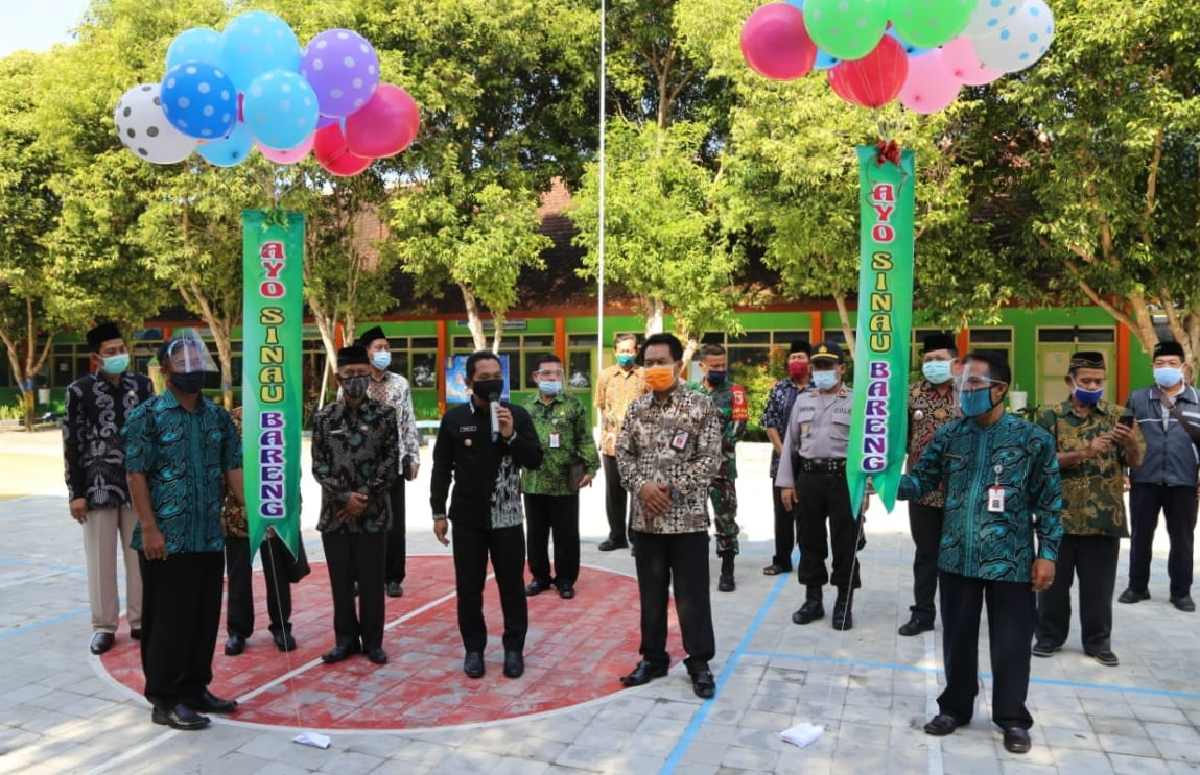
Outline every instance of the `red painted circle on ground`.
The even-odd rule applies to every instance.
[[[210,688],[218,696],[242,698],[233,721],[316,729],[412,729],[503,720],[567,707],[620,692],[619,676],[630,671],[639,659],[639,607],[636,579],[594,567],[584,567],[573,600],[563,600],[551,591],[529,600],[529,631],[525,650],[526,674],[514,681],[502,676],[501,612],[496,584],[489,579],[485,592],[485,615],[489,625],[488,672],[482,680],[471,680],[462,673],[463,646],[457,625],[453,565],[450,557],[409,557],[403,598],[387,599],[384,645],[390,663],[377,667],[361,655],[328,667],[318,657],[333,645],[332,606],[325,563],[312,562],[312,574],[293,588],[293,633],[301,648],[287,655],[277,651],[267,630],[266,593],[261,573],[255,573],[256,631],[242,656],[224,656],[224,621],[213,662],[214,680]],[[138,643],[125,638],[100,659],[102,667],[116,680],[140,695],[144,686]],[[677,623],[671,611],[669,648],[677,656],[681,651]]]

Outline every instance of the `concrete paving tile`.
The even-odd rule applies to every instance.
[[[1115,775],[1168,775],[1170,770],[1165,760],[1139,756],[1110,753],[1109,758]]]
[[[1176,707],[1168,707],[1156,705],[1136,704],[1130,704],[1135,717],[1144,722],[1155,722],[1160,723],[1183,724],[1190,723],[1182,710]]]
[[[385,758],[349,751],[340,751],[325,761],[319,771],[344,775],[364,775],[371,772],[383,764]]]
[[[1177,760],[1200,764],[1200,746],[1187,743],[1181,743],[1164,740],[1155,740],[1154,743],[1160,754],[1165,758],[1171,760]]]
[[[1102,750],[1109,753],[1128,754],[1138,756],[1157,756],[1159,752],[1149,738],[1143,737],[1101,733],[1097,735]]]
[[[774,771],[781,755],[778,751],[773,751],[732,746],[725,753],[721,761],[723,767],[739,770],[753,770]]]

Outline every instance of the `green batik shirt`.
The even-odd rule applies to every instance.
[[[588,475],[594,475],[600,467],[598,454],[588,421],[586,409],[575,397],[564,394],[557,395],[549,404],[544,403],[539,393],[526,402],[525,407],[531,416],[543,453],[542,465],[537,470],[523,469],[522,492],[529,494],[565,496],[575,494],[570,485],[570,472],[572,465],[581,463]]]
[[[708,396],[716,408],[721,419],[722,427],[722,463],[717,478],[732,480],[737,478],[736,461],[736,444],[743,435],[746,427],[745,421],[733,419],[734,390],[742,390],[741,386],[731,385],[728,382],[719,389],[713,390],[703,380],[688,383],[689,389],[702,395]]]
[[[1124,499],[1124,480],[1127,463],[1123,446],[1117,444],[1106,455],[1061,469],[1063,500],[1062,520],[1065,533],[1072,535],[1103,535],[1115,537],[1129,536]],[[1038,424],[1056,437],[1058,454],[1082,451],[1089,447],[1093,439],[1112,430],[1125,410],[1103,401],[1084,418],[1076,414],[1069,400],[1057,407],[1043,409],[1038,415]],[[1135,433],[1136,442],[1144,449],[1145,442],[1140,433]]]

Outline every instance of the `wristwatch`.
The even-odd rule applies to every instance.
[[[447,519],[447,516],[444,514],[434,514],[432,517],[433,521],[442,521]]]

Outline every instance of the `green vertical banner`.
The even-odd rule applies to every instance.
[[[852,503],[858,508],[869,479],[889,512],[894,508],[907,444],[907,400],[910,362],[913,284],[915,183],[914,154],[910,151],[888,154],[873,146],[859,146],[861,221],[861,262],[854,361],[854,396],[846,473]]]
[[[243,211],[243,270],[244,282],[242,371],[244,482],[251,551],[257,550],[268,528],[274,529],[295,558],[300,547],[301,482],[303,278],[304,216],[298,213],[279,211]]]

